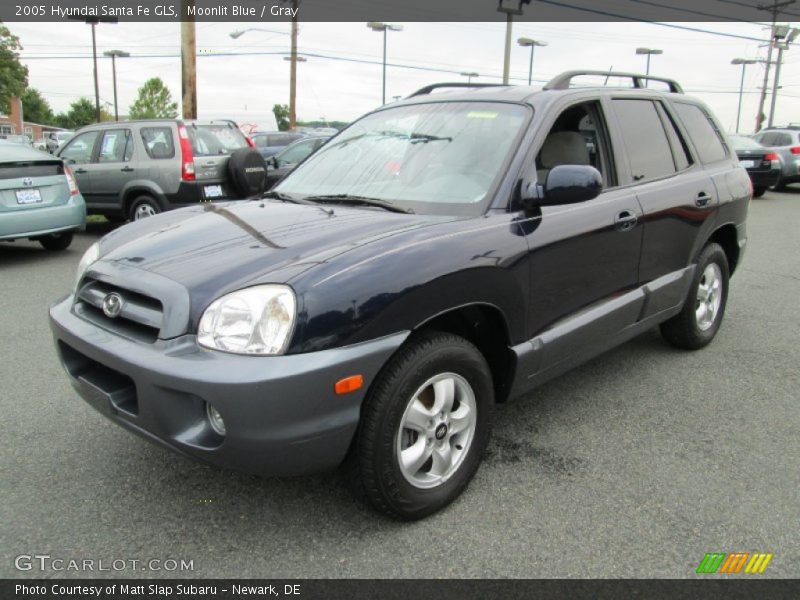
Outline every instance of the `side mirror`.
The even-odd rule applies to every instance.
[[[601,193],[603,186],[602,174],[594,167],[583,165],[559,165],[550,170],[543,185],[532,185],[528,187],[528,192],[523,199],[523,203],[527,205],[543,206],[579,203],[594,199]]]
[[[276,169],[279,167],[277,158],[275,156],[271,156],[269,160],[269,166],[270,166]]]

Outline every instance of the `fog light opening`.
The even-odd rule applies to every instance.
[[[221,436],[225,436],[226,430],[224,421],[220,413],[210,404],[206,403],[206,410],[209,423],[214,432]]]

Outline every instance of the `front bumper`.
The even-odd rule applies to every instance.
[[[127,339],[84,320],[73,312],[71,295],[50,307],[50,323],[62,363],[79,395],[103,415],[127,429],[178,452],[221,467],[265,475],[295,475],[334,468],[343,461],[357,426],[361,405],[368,388],[386,361],[408,336],[407,332],[352,346],[305,354],[270,357],[242,356],[200,349],[192,334],[148,344]],[[361,373],[366,384],[359,391],[336,396],[333,386],[340,378]],[[206,403],[210,403],[223,416],[227,432],[223,438],[213,431],[206,417]]]
[[[86,208],[82,195],[71,196],[65,204],[46,207],[33,207],[29,210],[17,210],[0,213],[0,239],[21,239],[72,230],[81,230],[85,228],[86,214]]]

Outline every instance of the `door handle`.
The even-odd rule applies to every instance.
[[[133,172],[135,169],[131,167],[127,166],[121,169],[122,172]]]
[[[638,218],[634,211],[630,210],[624,210],[617,214],[615,218],[615,225],[618,230],[625,231],[633,229],[638,221]]]
[[[696,195],[695,202],[696,206],[700,207],[704,207],[709,204],[712,199],[712,197],[702,190],[701,192]]]

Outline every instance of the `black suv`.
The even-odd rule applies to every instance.
[[[127,429],[184,454],[224,467],[275,475],[306,473],[343,464],[356,489],[381,511],[405,520],[423,517],[450,503],[465,487],[477,469],[489,437],[495,404],[520,395],[590,358],[659,324],[668,342],[693,351],[712,341],[724,317],[729,277],[740,262],[746,240],[745,221],[753,189],[709,108],[683,94],[675,81],[648,79],[668,86],[669,91],[649,90],[642,75],[613,74],[632,81],[632,88],[572,87],[573,79],[593,72],[568,72],[539,90],[523,87],[437,85],[362,117],[312,155],[267,195],[252,201],[198,205],[119,228],[91,247],[81,261],[74,292],[51,307],[51,323],[61,360],[76,390],[96,409]]]

